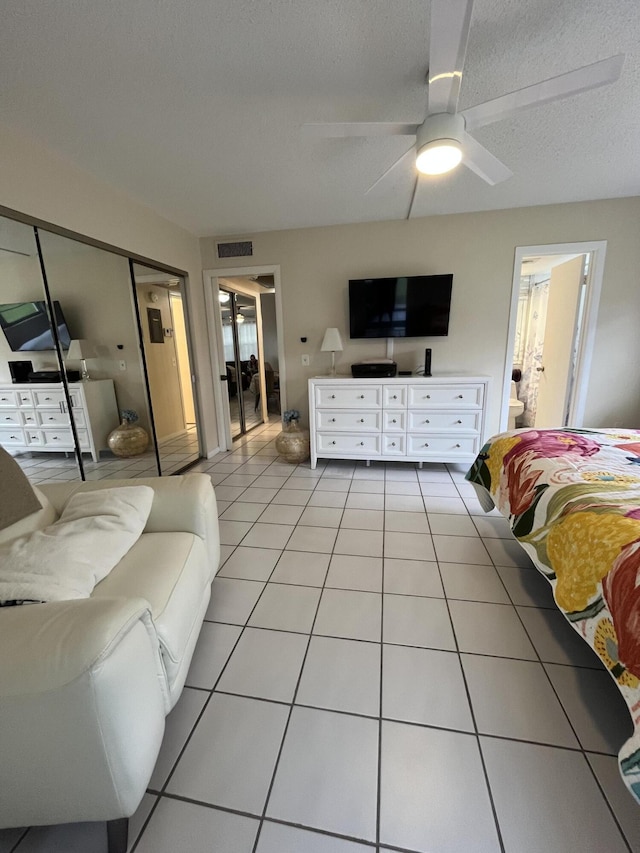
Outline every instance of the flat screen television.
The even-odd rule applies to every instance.
[[[54,343],[45,301],[30,301],[17,303],[0,304],[0,325],[10,347],[13,352],[32,352],[54,350]],[[53,302],[59,340],[63,349],[68,349],[70,344],[70,336],[59,301]]]
[[[448,332],[453,274],[349,280],[349,300],[350,334],[351,339],[366,338],[420,337],[447,336]]]

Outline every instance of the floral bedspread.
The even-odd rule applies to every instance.
[[[466,477],[477,486],[484,507],[491,510],[493,504],[509,520],[513,533],[552,586],[556,603],[567,619],[599,656],[626,700],[634,723],[634,733],[618,753],[622,777],[634,797],[640,803],[640,430],[543,430],[525,429],[497,434],[484,446]]]

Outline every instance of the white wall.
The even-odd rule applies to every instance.
[[[0,205],[68,229],[153,260],[185,271],[188,275],[187,289],[189,316],[194,338],[195,358],[194,370],[197,376],[202,410],[202,430],[207,451],[218,445],[208,344],[200,252],[197,237],[163,218],[148,208],[10,128],[2,127],[0,131]]]
[[[494,380],[489,406],[488,432],[498,429],[515,249],[519,246],[595,240],[608,240],[605,272],[585,417],[585,425],[640,427],[640,335],[637,328],[640,315],[640,241],[638,237],[640,198],[622,199],[423,218],[411,220],[271,232],[246,236],[253,240],[253,265],[280,264],[281,272],[288,405],[307,412],[307,378],[329,372],[330,354],[318,351],[326,327],[339,327],[346,347],[336,358],[339,373],[349,373],[352,361],[385,356],[385,341],[349,341],[347,291],[349,278],[444,273],[454,273],[450,332],[447,338],[411,339],[395,342],[395,356],[400,369],[412,369],[427,345],[433,349],[433,373],[468,372],[490,375]],[[201,240],[204,269],[230,268],[230,259],[216,260],[214,237]],[[300,355],[310,353],[311,367],[302,367]],[[247,266],[244,257],[237,266]]]

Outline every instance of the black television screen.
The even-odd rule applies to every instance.
[[[54,343],[45,301],[31,301],[18,303],[0,304],[0,324],[12,352],[30,352],[54,350]],[[54,301],[54,308],[59,339],[63,349],[68,349],[70,344],[70,336],[59,301]]]
[[[448,335],[449,319],[453,274],[349,280],[350,337],[354,339],[361,338],[424,337]]]

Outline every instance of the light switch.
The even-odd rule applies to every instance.
[[[310,364],[310,358],[309,354],[303,354],[301,357],[302,365],[305,366],[309,366]]]

